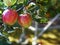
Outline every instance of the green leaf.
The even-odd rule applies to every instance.
[[[30,0],[24,0],[24,5],[28,5],[28,1]]]
[[[51,5],[54,6],[57,2],[57,0],[51,0]]]
[[[24,3],[24,0],[18,0],[17,3],[17,4]]]
[[[22,2],[23,5],[27,5],[29,0],[18,0],[17,3],[17,4],[21,4]]]
[[[46,18],[41,18],[40,21],[40,23],[47,23],[48,19]]]
[[[3,0],[4,4],[7,6],[11,6],[15,4],[17,0]]]

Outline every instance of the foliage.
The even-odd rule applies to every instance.
[[[18,13],[20,15],[20,14],[23,14],[25,10],[32,16],[32,18],[34,21],[37,21],[38,23],[47,23],[48,20],[54,17],[56,14],[60,13],[60,0],[16,0],[16,3],[14,5],[11,5],[11,6],[7,6],[4,4],[3,0],[0,0],[0,31],[2,34],[5,35],[5,37],[7,37],[8,38],[9,35],[9,32],[12,33],[15,31],[16,28],[13,27],[17,27],[19,30],[23,30],[21,29],[21,26],[19,26],[19,24],[16,22],[15,25],[12,26],[6,25],[3,23],[3,21],[2,21],[2,14],[5,9],[7,9],[7,8],[15,9]],[[24,6],[26,9],[24,10]],[[7,0],[8,1],[8,0]],[[5,28],[6,28],[6,29]],[[5,30],[4,29],[5,29]],[[16,36],[17,36],[17,35]]]

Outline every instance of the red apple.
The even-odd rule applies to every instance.
[[[18,18],[18,21],[19,25],[20,25],[25,28],[27,28],[31,25],[32,21],[32,16],[31,18],[30,14],[26,13],[25,14],[21,14]]]
[[[7,9],[3,12],[2,16],[3,14],[2,19],[5,24],[11,25],[15,24],[16,21],[18,17],[18,15],[16,11],[17,10]]]

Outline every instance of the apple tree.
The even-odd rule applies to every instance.
[[[2,41],[3,39],[2,38],[6,38],[6,41],[12,42],[13,44],[13,42],[20,43],[19,40],[21,38],[21,36],[24,42],[25,38],[30,38],[32,34],[34,37],[34,35],[33,31],[29,30],[29,28],[32,24],[33,26],[32,22],[35,21],[41,24],[46,24],[48,20],[49,22],[49,19],[52,19],[55,15],[56,17],[56,14],[60,13],[60,0],[0,0],[0,31],[1,35],[0,33],[1,37]],[[23,32],[23,37],[21,35]],[[26,33],[26,34],[25,35],[25,33]]]

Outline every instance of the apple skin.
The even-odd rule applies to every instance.
[[[25,28],[27,28],[31,25],[32,21],[32,16],[31,18],[30,14],[27,13],[19,15],[18,20],[19,25],[20,25]]]
[[[18,13],[15,11],[17,10],[7,9],[3,12],[2,17],[2,19],[5,24],[10,25],[14,25],[18,18]]]

